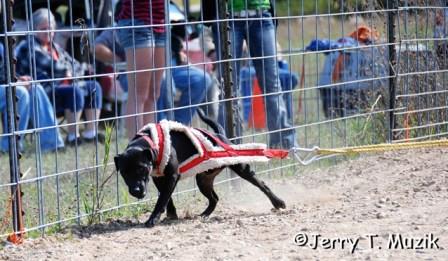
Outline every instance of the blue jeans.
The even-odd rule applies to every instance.
[[[282,90],[285,91],[290,91],[296,88],[298,84],[298,75],[290,70],[287,62],[282,60],[283,61],[278,61],[279,69],[279,77],[281,84]],[[292,92],[288,92],[283,94],[283,99],[285,103],[287,113],[287,117],[290,124],[293,125],[293,109],[292,104],[293,106],[292,97]]]
[[[102,89],[98,82],[93,80],[89,80],[87,81],[82,81],[74,82],[68,85],[59,85],[54,87],[55,103],[55,107],[58,114],[62,114],[67,108],[72,112],[78,112],[84,109],[100,109],[102,106]],[[48,93],[51,101],[54,99],[52,93]]]
[[[243,45],[244,40],[246,41],[261,89],[264,94],[275,93],[281,90],[276,57],[275,26],[268,10],[263,13],[250,18],[264,18],[264,20],[234,21],[230,21],[230,38],[232,45],[233,58],[237,59],[242,57]],[[277,147],[290,148],[296,145],[295,129],[292,129],[292,123],[288,121],[286,108],[281,94],[265,95],[264,100],[266,108],[267,126],[269,131],[273,131],[269,135],[269,147]],[[239,86],[239,81],[240,61],[234,61],[232,65],[234,69],[233,74],[235,86]],[[220,50],[221,41],[219,38],[220,33],[217,27],[214,25],[214,35],[218,58],[220,61]],[[224,108],[220,105],[220,122],[223,122],[224,116]],[[259,57],[271,56],[264,58]]]
[[[32,85],[30,92],[24,86],[18,86],[16,89],[16,95],[18,98],[17,107],[20,118],[18,125],[18,130],[26,130],[31,116],[31,122],[34,128],[44,128],[45,129],[37,131],[38,135],[36,141],[40,143],[40,149],[43,151],[50,151],[64,147],[64,143],[57,127],[57,123],[54,114],[53,108],[43,88],[39,85]],[[3,123],[4,133],[7,133],[6,128],[6,88],[4,85],[0,85],[0,112],[3,113]],[[1,137],[0,146],[0,150],[4,152],[8,151],[8,137]],[[45,128],[45,127],[55,126],[53,128]],[[23,146],[20,143],[19,147]]]
[[[278,61],[279,69],[279,76],[281,84],[282,91],[290,91],[296,88],[298,83],[298,76],[295,72],[290,72],[288,64],[284,61]],[[242,95],[247,97],[252,95],[253,85],[253,80],[256,75],[255,69],[251,66],[246,66],[240,69],[240,83]],[[282,95],[286,108],[288,121],[292,126],[293,122],[292,92],[287,92]],[[251,98],[243,98],[243,106],[244,118],[246,121],[249,117],[249,114],[251,110]]]
[[[117,25],[121,27],[130,27],[128,28],[119,29],[117,35],[121,44],[124,49],[138,48],[157,47],[164,47],[166,44],[166,33],[158,33],[153,31],[153,28],[146,24],[142,20],[136,19],[124,19],[118,21]],[[132,26],[141,26],[146,25],[146,27],[139,27],[135,28]]]
[[[172,98],[174,97],[175,89],[181,92],[180,100],[176,103],[176,107],[181,107],[195,105],[203,102],[207,91],[212,82],[210,76],[204,71],[198,68],[191,66],[184,66],[172,69],[172,76],[174,84],[172,93],[167,88],[166,80],[162,81],[161,91],[157,106],[158,109],[167,109],[172,108],[173,102]],[[174,110],[174,120],[189,126],[196,111],[196,106],[187,108]],[[166,113],[164,114],[160,114],[159,118],[169,118]],[[175,65],[174,60],[172,65]]]
[[[119,81],[122,88],[124,92],[128,93],[128,86],[127,75],[125,74],[120,74],[117,78],[118,82]]]

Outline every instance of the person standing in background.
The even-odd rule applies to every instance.
[[[155,118],[156,102],[160,95],[160,87],[165,65],[165,53],[166,37],[164,25],[165,21],[165,0],[123,0],[120,12],[117,17],[118,33],[118,38],[126,53],[126,58],[128,74],[128,99],[126,108],[127,114],[126,125],[128,139],[132,139],[138,130],[145,124],[155,122]]]
[[[241,65],[239,60],[243,54],[243,44],[246,43],[263,95],[266,109],[267,125],[269,132],[269,146],[272,148],[281,148],[288,149],[297,146],[295,131],[290,121],[288,120],[286,107],[281,92],[281,86],[278,65],[276,57],[276,29],[273,17],[274,10],[270,0],[232,0],[227,2],[231,20],[229,23],[230,29],[230,39],[232,55],[232,59],[236,59],[232,63],[235,86],[239,87],[239,73]],[[220,16],[216,13],[218,0],[202,1],[203,16],[204,20],[214,20]],[[218,56],[218,60],[222,60],[219,55],[222,42],[220,38],[219,24],[214,21],[212,28],[214,35],[214,40]],[[224,118],[224,106],[221,105],[219,115],[221,124]]]

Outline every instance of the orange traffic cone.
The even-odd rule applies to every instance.
[[[259,96],[257,97],[253,97],[252,100],[251,113],[250,111],[248,122],[248,128],[262,129],[266,128],[266,119],[264,102],[264,98],[263,96]],[[263,94],[259,85],[258,81],[256,77],[254,77],[253,80],[253,92],[252,90],[253,95],[259,95]]]

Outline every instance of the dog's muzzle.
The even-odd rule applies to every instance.
[[[146,188],[147,180],[140,180],[142,181],[138,181],[130,186],[129,187],[129,193],[134,197],[138,199],[141,199],[145,197],[146,195]]]
[[[134,197],[138,199],[141,199],[145,197],[146,195],[146,190],[144,186],[140,186],[141,185],[137,186],[131,187],[129,189],[129,193]]]

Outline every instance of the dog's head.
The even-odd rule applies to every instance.
[[[115,164],[117,171],[119,171],[125,182],[128,187],[129,193],[136,198],[141,199],[145,197],[147,189],[147,184],[149,180],[149,177],[154,167],[155,157],[154,153],[151,149],[147,148],[143,148],[138,146],[132,146],[127,148],[124,152],[114,157]]]

